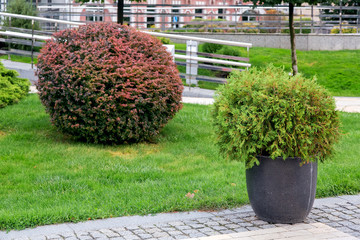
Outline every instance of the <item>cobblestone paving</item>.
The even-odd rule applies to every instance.
[[[11,239],[22,240],[91,240],[95,239],[100,240],[137,240],[141,239],[150,240],[167,240],[196,238],[258,230],[284,226],[280,224],[270,224],[261,220],[257,219],[254,213],[248,205],[240,208],[207,213],[207,217],[162,222],[158,223],[117,227],[88,231],[73,231],[65,232],[49,235],[43,235],[31,237],[13,238]],[[304,223],[322,223],[352,236],[360,238],[360,201],[352,202],[344,201],[337,203],[334,201],[327,204],[323,204],[319,206],[315,204],[306,222]],[[360,200],[360,194],[357,198]]]

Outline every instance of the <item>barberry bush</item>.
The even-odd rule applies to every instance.
[[[27,95],[29,91],[30,83],[28,79],[20,78],[16,76],[20,75],[14,70],[11,70],[7,69],[3,66],[1,62],[0,63],[0,108],[2,108],[8,105],[16,103],[22,98]]]
[[[51,118],[52,123],[63,132],[83,139],[89,142],[116,143],[145,141],[154,139],[161,129],[182,107],[181,98],[183,87],[178,71],[172,57],[158,39],[129,27],[111,23],[95,23],[72,29],[67,29],[54,34],[54,39],[47,41],[38,58],[37,72],[39,96]]]

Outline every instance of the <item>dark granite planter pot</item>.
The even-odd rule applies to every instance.
[[[289,158],[284,161],[281,157],[274,160],[268,157],[259,156],[260,165],[246,170],[247,189],[251,205],[258,218],[271,223],[296,223],[304,221],[308,215],[312,207],[315,198],[317,177],[317,163],[315,162],[299,166],[301,158]]]

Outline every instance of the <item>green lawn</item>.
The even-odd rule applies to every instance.
[[[308,77],[316,76],[319,84],[320,84],[329,90],[333,96],[360,96],[360,50],[343,50],[341,51],[297,51],[299,72]],[[290,73],[291,65],[291,55],[290,50],[284,49],[258,48],[257,47],[250,49],[250,60],[252,65],[262,67],[268,63],[272,63],[276,66],[284,66]]]
[[[31,57],[26,56],[12,55],[11,54],[10,59],[13,61],[27,63],[31,63]],[[8,60],[8,55],[2,55],[1,57],[0,55],[0,59],[4,59]],[[34,62],[36,65],[37,61],[37,57],[34,57]]]
[[[333,96],[360,96],[360,50],[327,51],[301,51],[297,50],[299,72],[303,74],[307,77],[311,77],[316,76],[319,84],[320,84],[329,90]],[[287,49],[279,49],[254,47],[250,49],[250,62],[252,66],[263,67],[267,64],[272,63],[276,66],[284,66],[286,70],[291,71],[291,52]],[[199,86],[203,88],[216,89],[218,85],[213,83],[199,82]],[[214,76],[213,72],[201,69],[199,71],[199,75],[207,75]],[[184,44],[176,44],[176,49],[180,49],[184,50],[187,46]],[[185,72],[185,67],[180,67],[179,70]],[[244,56],[247,56],[246,51],[243,51]],[[202,44],[198,49],[202,50]]]
[[[89,219],[114,217],[128,215],[191,210],[195,209],[208,210],[233,207],[248,203],[243,163],[226,161],[220,158],[213,142],[213,133],[210,121],[210,106],[204,106],[187,104],[163,130],[157,142],[152,144],[144,143],[131,145],[111,146],[88,144],[74,141],[71,137],[60,134],[49,124],[49,118],[36,95],[31,95],[17,104],[0,110],[0,229],[19,229],[32,226]],[[345,134],[336,148],[336,155],[329,161],[319,167],[319,176],[317,198],[342,194],[354,194],[360,192],[360,151],[358,139],[360,138],[360,114],[341,113],[341,117]],[[196,192],[194,198],[184,197],[188,193]]]

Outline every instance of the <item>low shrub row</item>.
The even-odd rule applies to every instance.
[[[22,98],[29,92],[30,83],[27,79],[19,78],[18,77],[17,78],[18,74],[15,70],[10,70],[6,69],[0,62],[0,108],[2,108],[8,105],[16,103]]]

